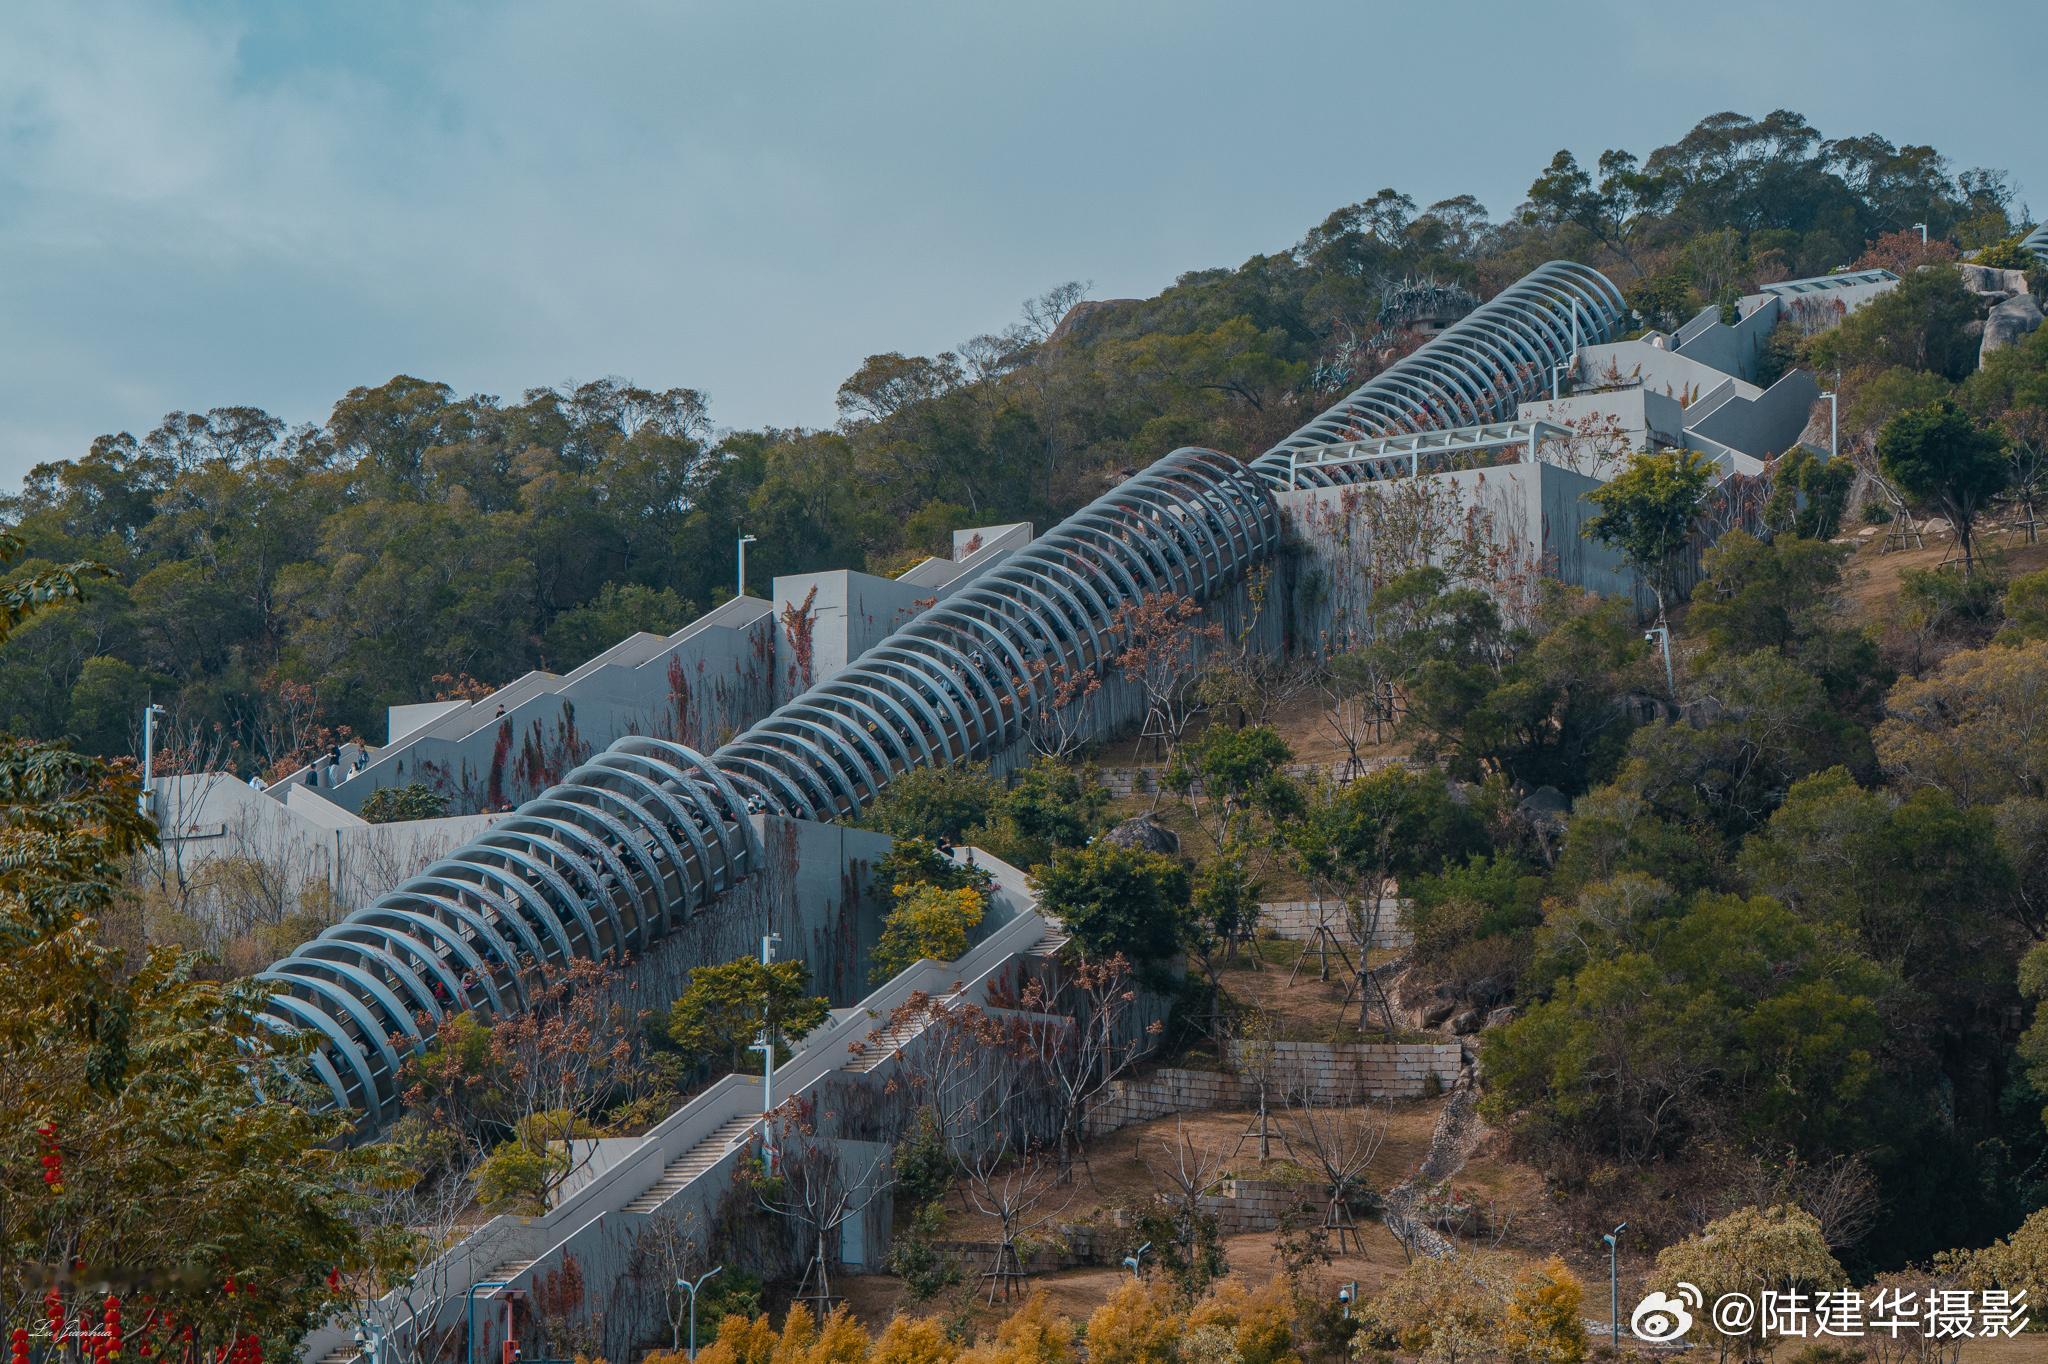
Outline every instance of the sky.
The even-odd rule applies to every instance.
[[[1262,2],[1039,0],[1026,4],[649,0],[495,3],[73,0],[0,9],[0,484],[11,486],[35,462],[81,455],[98,433],[148,430],[167,412],[249,403],[294,422],[319,421],[346,390],[406,373],[500,396],[606,376],[705,390],[720,427],[829,424],[836,386],[871,352],[932,353],[1017,320],[1023,300],[1065,280],[1090,281],[1094,298],[1152,294],[1180,274],[1286,248],[1334,209],[1391,184],[1426,202],[1469,191],[1502,217],[1556,149],[1650,151],[1712,112],[1795,108],[1831,137],[1873,132],[2007,172],[2037,215],[2048,213],[2048,140],[2040,137],[2039,0],[1723,2],[1717,4]]]

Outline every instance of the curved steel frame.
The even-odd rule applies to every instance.
[[[2048,222],[2037,227],[2022,240],[2021,245],[2024,249],[2030,250],[2046,264],[2048,264]]]
[[[493,1013],[523,1008],[535,973],[567,958],[643,949],[765,864],[754,812],[828,821],[851,816],[912,767],[997,756],[1022,739],[1054,670],[1105,669],[1118,647],[1115,613],[1153,591],[1209,598],[1273,552],[1281,532],[1273,491],[1287,487],[1292,452],[1338,441],[1497,420],[1549,385],[1550,370],[1581,344],[1606,340],[1624,313],[1619,291],[1591,268],[1557,261],[1536,270],[1247,465],[1211,450],[1177,449],[1077,512],[995,568],[919,615],[843,670],[777,709],[708,758],[675,742],[626,737],[477,838],[281,960],[261,977],[273,989],[268,1024],[286,1033],[312,1029],[324,1039],[312,1067],[337,1103],[360,1114],[359,1133],[373,1133],[398,1114],[402,1053],[426,1045],[447,1013],[470,1007]],[[1343,467],[1301,469],[1306,481],[1325,487],[1351,480]]]

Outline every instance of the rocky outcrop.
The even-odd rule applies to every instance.
[[[2040,306],[2030,293],[2020,292],[1994,307],[1985,321],[1980,348],[1980,367],[1988,354],[2014,345],[2043,324],[2044,316]]]
[[[1172,856],[1179,852],[1179,838],[1175,833],[1159,824],[1148,814],[1124,821],[1100,836],[1102,842],[1125,848],[1146,850]]]

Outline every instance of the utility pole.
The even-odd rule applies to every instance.
[[[145,817],[151,817],[153,802],[152,783],[153,779],[154,725],[156,716],[167,714],[163,707],[154,703],[145,705],[143,716],[143,768],[141,789],[137,798],[138,812]]]
[[[1830,404],[1830,439],[1829,452],[1830,460],[1837,458],[1839,453],[1838,395],[1836,391],[1831,390],[1818,395]]]

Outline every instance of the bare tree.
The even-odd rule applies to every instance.
[[[1093,667],[1077,668],[1064,663],[1049,664],[1037,659],[1029,664],[1032,684],[1044,698],[1030,718],[1029,741],[1034,753],[1061,761],[1073,755],[1092,737],[1094,730],[1094,698],[1101,689],[1102,681]]]
[[[463,1326],[459,1313],[449,1311],[472,1281],[497,1260],[501,1246],[464,1242],[465,1224],[474,1205],[471,1179],[477,1159],[475,1149],[459,1143],[443,1151],[424,1174],[410,1167],[417,1153],[379,1147],[386,1157],[360,1188],[352,1214],[366,1251],[365,1264],[340,1275],[341,1290],[351,1304],[350,1316],[373,1327],[387,1344],[383,1358],[398,1364],[432,1364],[459,1348]]]
[[[1177,1116],[1172,1140],[1160,1137],[1155,1154],[1144,1157],[1146,1166],[1163,1191],[1158,1195],[1170,1230],[1167,1244],[1158,1247],[1162,1258],[1184,1291],[1196,1292],[1223,1271],[1221,1250],[1217,1244],[1215,1216],[1204,1207],[1203,1200],[1213,1195],[1228,1169],[1228,1155],[1197,1143]]]
[[[1177,747],[1199,707],[1194,685],[1205,650],[1223,638],[1222,626],[1205,620],[1199,602],[1171,591],[1148,593],[1138,601],[1119,604],[1110,625],[1121,646],[1113,659],[1124,680],[1140,688],[1147,708],[1139,739],[1154,739],[1163,757]]]
[[[1309,1164],[1323,1176],[1325,1188],[1325,1228],[1333,1234],[1338,1252],[1344,1252],[1347,1236],[1354,1250],[1364,1250],[1355,1217],[1356,1207],[1371,1190],[1366,1176],[1385,1138],[1388,1122],[1384,1107],[1367,1105],[1343,1106],[1326,1101],[1310,1076],[1304,1076],[1289,1095],[1289,1124],[1296,1149],[1306,1153]]]
[[[1273,1098],[1285,1091],[1277,1045],[1278,1023],[1271,1011],[1256,1006],[1242,1011],[1231,1021],[1231,1030],[1237,1043],[1236,1054],[1238,1074],[1252,1084],[1256,1100],[1255,1114],[1231,1152],[1232,1159],[1247,1140],[1257,1137],[1259,1160],[1263,1163],[1272,1160],[1273,1141],[1275,1136],[1292,1157],[1293,1151],[1284,1130],[1274,1127],[1271,1115]]]
[[[1038,1143],[1013,1137],[1015,1126],[1005,1123],[1002,1136],[963,1163],[963,1195],[970,1208],[996,1221],[999,1229],[997,1249],[982,1277],[988,1282],[988,1301],[993,1305],[999,1292],[1005,1302],[1021,1289],[1026,1273],[1019,1242],[1032,1232],[1042,1229],[1070,1205],[1078,1187],[1062,1177],[1060,1160]]]
[[[1134,1015],[1137,996],[1129,960],[1119,953],[1102,962],[1078,958],[1052,991],[1036,980],[1025,988],[1020,1008],[1051,1018],[1033,1025],[1035,1052],[1057,1115],[1058,1151],[1062,1164],[1069,1166],[1078,1155],[1085,1163],[1084,1136],[1089,1115],[1106,1088],[1131,1069],[1163,1028],[1156,1022],[1145,1028],[1137,1027]]]
[[[835,1233],[851,1219],[862,1214],[891,1183],[891,1148],[878,1142],[849,1166],[841,1157],[850,1147],[845,1141],[820,1137],[815,1128],[815,1106],[806,1100],[794,1100],[782,1106],[771,1119],[776,1124],[775,1165],[752,1182],[759,1206],[793,1224],[808,1258],[793,1300],[807,1302],[821,1321],[835,1303],[829,1277]]]
[[[689,1315],[689,1296],[677,1286],[678,1280],[695,1279],[705,1266],[706,1255],[697,1235],[697,1213],[688,1211],[681,1217],[668,1213],[656,1214],[641,1232],[636,1243],[635,1255],[658,1275],[662,1286],[665,1315],[672,1332],[672,1352],[681,1349],[682,1332]]]

